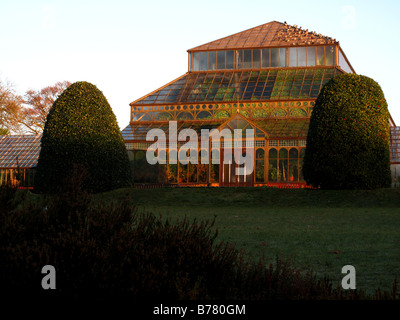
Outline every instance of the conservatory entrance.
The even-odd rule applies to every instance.
[[[237,161],[237,157],[235,157],[235,152],[228,149],[227,151],[223,148],[221,148],[220,168],[223,168],[220,171],[220,186],[254,186],[254,148],[244,148],[240,150],[242,159],[249,158],[248,162],[244,161],[241,163]],[[249,162],[253,165],[247,165]]]

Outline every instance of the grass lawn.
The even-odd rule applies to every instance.
[[[357,289],[363,289],[372,294],[377,289],[390,290],[396,276],[400,279],[400,189],[385,189],[370,191],[332,191],[316,190],[259,188],[187,188],[137,189],[121,189],[95,196],[100,201],[117,201],[128,198],[142,210],[150,211],[175,220],[185,217],[199,220],[216,218],[216,224],[219,234],[217,239],[232,242],[254,257],[266,256],[273,262],[277,256],[292,260],[300,268],[310,267],[316,274],[322,277],[326,275],[336,284],[340,284],[343,277],[341,270],[344,265],[353,265],[356,270],[356,281]]]

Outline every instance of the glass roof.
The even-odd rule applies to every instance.
[[[322,86],[336,75],[343,73],[338,68],[297,68],[292,69],[251,71],[192,73],[187,73],[182,77],[154,92],[134,102],[130,105],[176,104],[215,102],[256,101],[267,100],[317,98]]]
[[[40,151],[41,135],[5,135],[0,137],[0,168],[17,168],[18,166],[21,168],[25,168],[36,167]]]
[[[251,128],[255,129],[255,137],[265,137],[265,132],[268,134],[267,138],[281,138],[306,137],[309,124],[309,119],[283,119],[253,120],[252,124],[243,119],[233,116],[224,126],[222,121],[192,122],[189,121],[177,122],[177,131],[179,132],[183,129],[192,129],[196,131],[199,138],[201,134],[201,129],[220,129],[228,127],[232,130],[238,128],[247,129]],[[139,140],[146,141],[147,132],[151,129],[162,129],[168,140],[169,128],[169,123],[159,123],[147,124],[135,123],[127,126],[122,132],[123,139],[126,141]]]
[[[258,121],[253,121],[253,123],[269,134],[269,138],[285,138],[306,137],[308,132],[309,124],[309,119],[298,119],[292,118],[290,119],[278,119],[280,120],[275,119]]]

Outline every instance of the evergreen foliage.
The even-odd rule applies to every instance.
[[[87,173],[83,188],[91,192],[99,192],[131,185],[131,172],[127,153],[121,133],[114,114],[106,98],[96,86],[87,82],[76,82],[66,89],[57,99],[50,110],[45,125],[41,142],[41,150],[36,170],[35,183],[35,190],[39,192],[54,193],[59,189],[60,185],[72,171],[75,166]]]
[[[389,126],[389,114],[386,101],[380,85],[372,79],[365,76],[353,74],[344,74],[333,78],[323,87],[317,99],[311,116],[303,168],[303,175],[308,184],[326,189],[371,189],[390,186],[391,181],[389,141],[390,137]]]

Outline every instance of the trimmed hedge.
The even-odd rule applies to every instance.
[[[71,172],[75,166],[87,173],[84,185],[85,189],[91,192],[100,192],[131,185],[132,176],[127,151],[115,116],[108,102],[100,90],[93,84],[86,82],[76,82],[66,89],[55,102],[49,112],[41,141],[41,148],[35,178],[35,192],[54,193],[59,189],[60,185]]]
[[[386,101],[380,85],[372,79],[365,76],[353,74],[344,74],[333,78],[323,87],[317,99],[311,116],[303,167],[303,174],[307,183],[315,187],[320,187],[324,189],[371,189],[390,186],[391,182],[389,141],[390,137],[389,126],[389,114]]]

